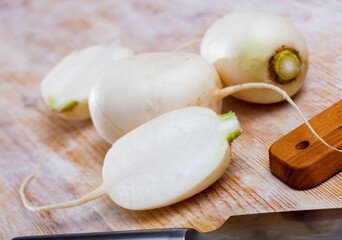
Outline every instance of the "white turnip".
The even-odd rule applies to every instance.
[[[200,56],[187,53],[178,53],[171,52],[167,53],[149,53],[136,55],[113,63],[113,64],[100,74],[91,90],[89,98],[89,107],[92,120],[99,134],[111,143],[143,123],[153,118],[171,110],[188,106],[201,106],[211,108],[217,113],[221,113],[221,107],[222,103],[221,98],[216,96],[216,90],[222,87],[220,80],[215,69],[210,63]]]
[[[162,114],[175,109],[190,106],[200,106],[210,108],[219,114],[221,113],[222,99],[227,96],[238,92],[251,89],[262,90],[272,90],[295,107],[301,117],[315,135],[328,146],[314,131],[298,108],[285,91],[274,85],[265,83],[247,83],[223,88],[216,70],[213,65],[202,57],[194,54],[177,52],[163,52],[161,53],[149,53],[136,55],[113,63],[101,73],[92,88],[89,97],[89,107],[92,120],[99,134],[110,143],[114,142],[125,134],[147,121]]]
[[[41,90],[44,100],[49,106],[51,110],[63,118],[77,120],[90,118],[88,103],[88,98],[91,87],[100,71],[115,61],[133,55],[133,51],[116,43],[108,46],[96,45],[88,47],[82,50],[72,52],[67,56],[50,71],[43,80],[41,86]]]
[[[116,142],[106,154],[103,167],[103,184],[96,190],[76,200],[46,206],[34,207],[29,204],[24,192],[27,184],[35,175],[38,168],[25,180],[20,190],[23,202],[30,211],[43,211],[76,206],[92,200],[106,194],[117,204],[124,208],[136,210],[152,209],[169,205],[188,198],[205,189],[213,183],[223,174],[229,163],[231,155],[230,142],[240,135],[241,130],[237,119],[233,112],[218,116],[215,112],[207,108],[199,107],[187,107],[166,113],[144,124],[130,132]]]
[[[257,82],[272,84],[286,91],[289,96],[294,95],[301,87],[305,79],[308,67],[308,49],[304,38],[297,28],[283,17],[272,13],[259,11],[239,11],[228,14],[211,25],[204,35],[201,45],[200,51],[201,55],[213,64],[217,70],[224,86],[230,86],[244,83]],[[275,92],[265,89],[251,89],[234,94],[233,96],[243,100],[255,103],[275,103],[284,100],[281,96]]]

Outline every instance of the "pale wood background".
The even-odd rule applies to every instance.
[[[42,77],[64,56],[72,50],[94,44],[109,43],[120,39],[123,44],[134,49],[138,53],[150,51],[168,51],[182,43],[202,36],[209,25],[222,16],[234,10],[249,9],[260,9],[277,13],[287,18],[301,30],[307,41],[310,51],[310,68],[305,86],[294,99],[309,119],[342,98],[342,1],[250,1],[246,0],[232,1],[180,1],[104,1],[0,1],[0,239],[8,239],[20,235],[25,235],[171,227],[192,227],[204,232],[218,228],[230,215],[249,213],[318,208],[342,207],[342,173],[338,174],[318,187],[305,191],[292,190],[269,173],[268,149],[272,143],[302,123],[292,107],[285,103],[265,106],[246,103],[230,98],[226,98],[224,110],[230,109],[237,113],[244,130],[243,135],[234,141],[232,163],[219,181],[201,193],[179,204],[151,211],[129,211],[116,206],[107,196],[79,207],[40,213],[31,213],[24,208],[19,198],[18,189],[25,176],[35,165],[40,156],[57,137],[72,131],[48,157],[38,177],[28,188],[29,199],[36,204],[47,204],[76,198],[96,188],[101,182],[101,170],[104,156],[109,147],[97,134],[90,121],[70,122],[58,118],[49,112],[42,100],[39,87]],[[190,51],[197,52],[199,47],[193,47]]]

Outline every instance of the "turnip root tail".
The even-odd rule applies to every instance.
[[[20,192],[21,199],[25,207],[31,211],[44,211],[57,209],[66,208],[77,206],[95,199],[105,194],[104,188],[103,185],[102,185],[93,191],[85,195],[78,199],[60,203],[48,205],[40,206],[33,206],[31,205],[26,197],[25,192],[26,187],[31,180],[36,176],[40,168],[40,166],[43,161],[46,157],[50,150],[52,150],[58,141],[53,142],[50,146],[41,157],[33,171],[25,178],[21,186],[20,187],[19,194]]]
[[[177,52],[189,47],[195,45],[200,44],[202,42],[202,38],[198,39],[196,39],[185,43],[175,48],[174,51]]]
[[[294,102],[285,91],[278,87],[270,84],[264,83],[246,83],[244,84],[236,85],[227,87],[222,89],[217,89],[217,95],[219,98],[223,98],[227,96],[243,90],[250,89],[254,89],[258,88],[265,89],[269,89],[274,91],[278,93],[288,102],[294,107],[304,122],[315,136],[316,137],[324,144],[330,148],[339,152],[342,152],[342,150],[336,148],[330,145],[323,140],[316,132],[309,123],[304,115],[297,105]]]

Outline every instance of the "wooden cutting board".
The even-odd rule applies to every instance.
[[[232,110],[238,115],[244,132],[232,145],[233,151],[232,162],[222,177],[208,189],[187,200],[169,207],[148,211],[130,211],[118,207],[105,197],[75,208],[39,213],[33,213],[26,210],[20,201],[18,190],[24,178],[33,168],[41,155],[54,140],[61,136],[63,140],[48,156],[38,176],[30,185],[27,193],[30,200],[36,204],[45,204],[74,199],[96,188],[101,182],[101,170],[104,156],[110,146],[99,137],[90,121],[69,122],[61,119],[50,113],[42,100],[39,87],[42,78],[60,59],[71,51],[93,44],[106,44],[120,39],[123,44],[134,49],[138,53],[150,51],[168,51],[189,40],[201,37],[209,25],[230,11],[244,9],[261,9],[277,13],[287,18],[299,28],[308,42],[310,53],[310,68],[306,83],[294,99],[307,117],[311,118],[342,98],[342,33],[340,25],[342,21],[342,4],[338,1],[321,2],[313,1],[276,1],[266,0],[255,2],[241,0],[238,5],[233,1],[101,1],[0,1],[0,186],[0,239],[9,239],[15,236],[24,235],[173,227],[192,227],[204,232],[217,228],[231,215],[251,213],[316,208],[342,207],[342,173],[338,174],[314,189],[301,191],[291,189],[271,174],[269,168],[268,150],[272,143],[303,123],[292,107],[285,103],[269,105],[256,105],[229,98],[224,100],[224,111]],[[198,47],[192,47],[191,52],[198,52]]]

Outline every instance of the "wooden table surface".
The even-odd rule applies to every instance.
[[[101,170],[104,157],[110,145],[104,142],[96,132],[90,120],[86,121],[70,122],[54,116],[43,102],[40,91],[40,83],[45,74],[64,56],[74,49],[79,49],[92,44],[106,44],[120,39],[122,43],[139,53],[151,51],[169,51],[184,42],[201,37],[210,24],[225,14],[235,10],[248,9],[259,9],[277,13],[287,18],[300,29],[307,41],[310,52],[310,69],[304,86],[294,99],[307,117],[311,118],[342,98],[342,1],[255,1],[241,0],[237,1],[174,1],[83,1],[79,0],[65,1],[0,1],[0,210],[0,239],[7,239],[21,235],[48,234],[171,227],[192,227],[204,232],[218,228],[230,215],[302,209],[342,207],[342,176],[341,172],[314,189],[303,191],[293,190],[278,180],[269,171],[268,149],[272,143],[302,123],[294,109],[286,103],[267,105],[254,105],[231,98],[224,99],[224,111],[233,110],[240,119],[244,132],[233,144],[232,162],[222,177],[213,185],[199,194],[178,204],[150,211],[129,211],[115,205],[107,196],[75,208],[38,213],[32,213],[25,209],[19,198],[18,189],[24,178],[33,168],[42,154],[55,139],[69,132],[48,156],[37,178],[29,185],[27,193],[33,204],[48,204],[76,198],[96,188],[101,182]],[[198,52],[198,47],[192,47],[189,51]]]

